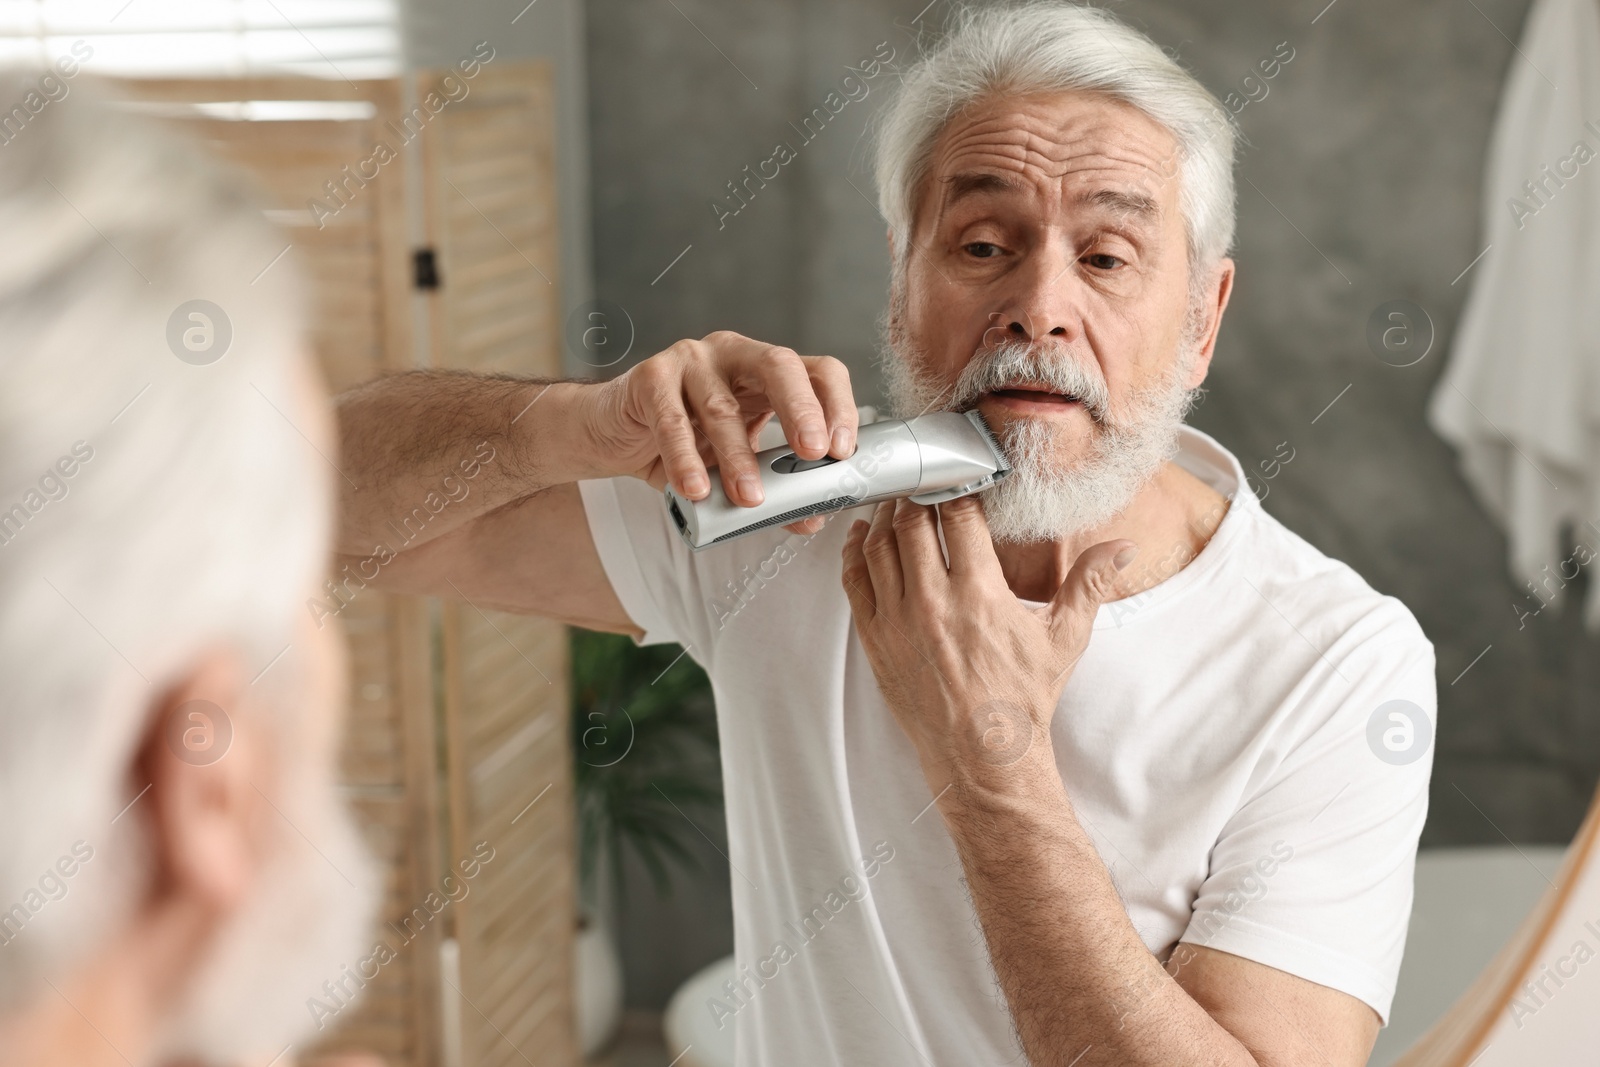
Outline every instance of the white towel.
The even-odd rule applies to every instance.
[[[1428,419],[1436,432],[1459,449],[1463,472],[1487,510],[1505,526],[1512,574],[1526,585],[1526,610],[1555,601],[1590,552],[1600,552],[1600,4],[1593,0],[1534,0],[1518,55],[1514,55],[1490,143],[1485,177],[1484,230],[1488,252],[1472,270],[1471,290],[1447,368],[1431,400]],[[1600,563],[1588,569],[1591,589],[1584,613],[1591,630],[1600,627]],[[1570,524],[1583,547],[1576,559],[1560,550],[1561,525]]]

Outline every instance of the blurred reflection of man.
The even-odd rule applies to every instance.
[[[314,1023],[305,1002],[368,949],[377,875],[333,782],[346,677],[339,628],[314,626],[304,606],[325,567],[330,533],[332,430],[324,390],[305,351],[290,262],[257,276],[284,246],[238,185],[185,145],[103,107],[83,89],[46,109],[0,151],[0,225],[8,250],[0,269],[0,818],[0,1062],[8,1067],[292,1062]],[[0,101],[23,100],[38,77],[13,71],[0,77]]]

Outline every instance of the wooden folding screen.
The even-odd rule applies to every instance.
[[[574,846],[565,628],[545,620],[503,614],[458,602],[443,607],[445,702],[449,757],[450,855],[464,855],[477,841],[489,842],[498,855],[454,916],[460,949],[459,1008],[464,1066],[576,1063],[569,969],[550,965],[549,954],[572,955]],[[433,349],[439,366],[559,377],[561,366],[552,88],[548,66],[495,63],[471,81],[469,95],[441,111],[423,144],[429,224],[441,282],[433,298]],[[418,95],[445,91],[442,73],[421,80]]]
[[[570,1003],[574,867],[565,634],[553,624],[365,590],[340,613],[351,649],[350,711],[342,755],[342,786],[386,875],[382,934],[403,947],[368,986],[359,1007],[340,1013],[322,1049],[376,1051],[393,1067],[476,1067],[509,1063],[569,1064],[576,1061]],[[254,175],[309,286],[314,350],[333,390],[416,365],[412,328],[420,264],[408,236],[407,213],[422,204],[438,289],[426,289],[436,365],[551,375],[560,373],[552,117],[548,70],[498,59],[467,82],[471,92],[437,111],[405,109],[399,80],[350,82],[287,78],[132,80],[118,86],[142,108],[170,116]],[[479,841],[494,853],[436,921],[400,926],[468,858]],[[363,168],[380,142],[396,149],[397,158]],[[419,100],[443,77],[426,71],[419,77]]]

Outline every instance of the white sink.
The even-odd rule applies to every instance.
[[[706,1004],[712,997],[721,998],[724,983],[735,977],[735,958],[729,956],[712,963],[694,974],[674,993],[663,1018],[663,1029],[670,1056],[678,1056],[672,1067],[734,1067],[734,1025],[730,1018],[720,1030]]]
[[[1469,847],[1419,851],[1415,882],[1415,897],[1404,958],[1389,1026],[1381,1031],[1368,1067],[1388,1067],[1438,1019],[1470,985],[1524,919],[1553,880],[1566,850],[1561,846],[1542,845]]]

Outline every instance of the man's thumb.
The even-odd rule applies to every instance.
[[[1112,598],[1118,573],[1134,559],[1139,549],[1135,542],[1124,538],[1097,544],[1082,552],[1052,599],[1050,620],[1057,627],[1091,626],[1100,604]]]

